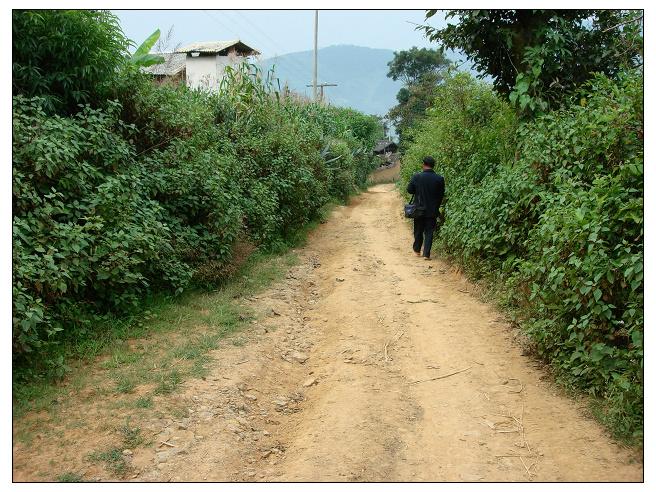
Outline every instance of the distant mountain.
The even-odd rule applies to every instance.
[[[393,50],[379,49],[349,45],[339,45],[318,49],[318,83],[335,83],[337,87],[325,87],[325,98],[334,105],[351,107],[368,114],[385,115],[391,107],[397,104],[396,95],[402,86],[401,81],[394,81],[387,77],[388,68],[387,63],[393,59]],[[312,95],[312,88],[307,86],[312,84],[313,51],[304,51],[279,56],[261,61],[260,66],[266,71],[273,67],[282,85],[287,83],[290,89],[301,94]],[[460,60],[458,55],[446,53],[451,60]],[[465,64],[460,69],[467,70],[470,66]]]
[[[397,102],[395,97],[402,85],[400,81],[396,82],[386,77],[388,69],[387,64],[393,57],[393,50],[377,49],[347,45],[325,47],[318,51],[318,83],[334,83],[338,86],[325,88],[325,98],[334,105],[347,106],[369,114],[383,115]],[[273,67],[282,85],[286,82],[291,90],[303,94],[312,95],[312,88],[306,86],[312,84],[313,51],[304,51],[267,59],[261,62],[263,69],[267,70]]]

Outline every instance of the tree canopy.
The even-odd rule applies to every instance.
[[[403,136],[403,145],[405,146],[407,142],[411,141],[411,137],[406,131],[415,125],[416,121],[424,116],[427,108],[431,106],[434,97],[435,89],[442,78],[434,73],[427,73],[415,83],[400,89],[397,95],[398,104],[389,110],[388,116],[394,124],[398,134]]]
[[[394,59],[388,63],[389,71],[387,76],[396,81],[400,79],[407,85],[417,83],[423,75],[430,72],[439,73],[449,66],[450,62],[444,55],[442,50],[412,47],[410,50],[403,50],[398,52],[394,52]]]
[[[123,34],[117,17],[110,12],[90,10],[51,10],[29,11],[14,10],[12,14],[12,52],[13,56],[12,73],[13,95],[40,96],[44,98],[45,109],[51,112],[73,113],[78,111],[78,105],[101,99],[111,88],[119,66],[123,64],[131,43]]]
[[[390,69],[387,76],[395,80],[403,80],[404,86],[398,91],[397,98],[398,104],[388,112],[388,116],[393,123],[399,136],[404,135],[404,139],[409,141],[410,137],[405,131],[424,115],[426,110],[431,104],[435,87],[442,81],[447,70],[451,65],[451,61],[446,58],[442,50],[413,47],[409,50],[395,52],[393,60],[388,63]],[[406,143],[402,138],[402,146]]]
[[[597,73],[613,76],[623,68],[636,66],[642,62],[642,15],[639,11],[621,10],[495,10],[448,10],[446,17],[457,19],[457,23],[441,29],[429,26],[421,26],[429,40],[439,42],[443,48],[458,50],[468,56],[476,70],[491,77],[495,89],[520,105],[522,109],[543,111],[552,106],[558,107],[571,92]],[[437,10],[427,10],[426,19],[435,15]]]

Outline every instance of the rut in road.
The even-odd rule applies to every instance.
[[[306,246],[298,251],[301,261],[283,280],[247,302],[262,315],[243,347],[228,346],[212,352],[214,361],[211,374],[204,380],[187,381],[178,397],[189,409],[188,419],[165,418],[142,424],[156,436],[152,447],[134,451],[132,480],[224,481],[641,481],[643,469],[635,452],[616,445],[595,421],[585,416],[584,405],[565,397],[531,358],[524,355],[498,311],[472,296],[470,283],[439,261],[426,262],[412,254],[409,227],[401,215],[401,199],[392,184],[381,184],[353,199],[349,206],[336,208],[328,221],[312,233]]]

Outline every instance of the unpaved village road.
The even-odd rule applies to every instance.
[[[353,199],[349,206],[335,208],[329,220],[312,233],[306,246],[298,250],[300,261],[281,282],[245,302],[261,314],[243,346],[228,345],[212,352],[212,373],[204,380],[188,380],[176,396],[189,410],[187,418],[166,417],[140,423],[155,436],[152,446],[136,449],[130,458],[133,471],[127,481],[541,481],[642,481],[642,466],[636,452],[615,445],[596,422],[585,416],[585,406],[561,394],[534,360],[523,355],[508,325],[496,309],[472,296],[473,286],[441,261],[426,262],[411,253],[409,228],[401,214],[401,199],[392,184],[381,184]],[[35,479],[34,469],[46,467],[48,453],[71,454],[68,450],[47,449],[42,443],[42,449],[14,449],[21,471],[15,471],[15,479]],[[79,431],[73,446],[83,446],[95,431],[92,427]],[[113,479],[91,465],[86,465],[85,478]]]

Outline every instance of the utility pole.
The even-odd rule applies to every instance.
[[[330,87],[337,86],[337,84],[323,83],[319,85],[320,89],[320,100],[323,101],[324,99],[324,87]]]
[[[318,76],[317,78],[318,70],[318,34],[318,10],[315,10],[314,35],[314,55],[313,78],[313,96],[315,103],[317,100],[317,84]]]
[[[327,83],[320,83],[315,86],[319,88],[320,91],[318,100],[323,102],[324,96],[324,87],[333,87],[337,86],[337,84]],[[306,87],[315,87],[314,85],[306,85]]]
[[[315,10],[314,35],[314,56],[313,77],[313,81],[312,85],[306,85],[313,88],[313,98],[315,102],[322,101],[324,100],[324,87],[338,86],[335,84],[326,83],[318,84],[318,10]],[[317,88],[320,88],[320,96],[318,93]]]

